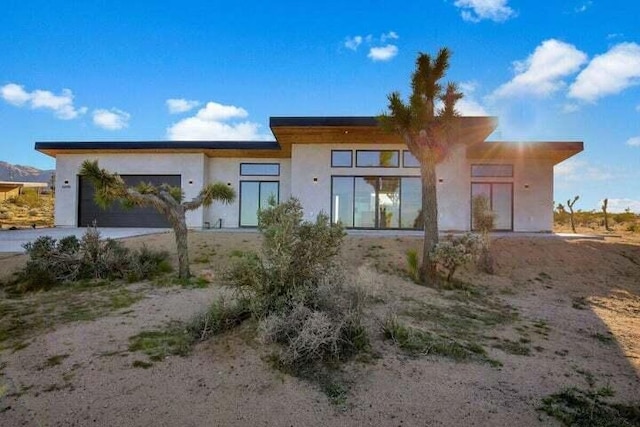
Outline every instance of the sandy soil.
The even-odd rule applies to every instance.
[[[346,406],[333,406],[325,395],[313,385],[271,369],[265,359],[269,352],[258,344],[247,327],[198,345],[189,357],[171,356],[147,369],[133,368],[132,363],[147,356],[127,351],[129,337],[141,331],[163,326],[170,320],[187,320],[224,291],[215,283],[234,250],[247,250],[259,246],[259,235],[251,233],[199,232],[189,235],[194,272],[214,278],[208,289],[161,288],[142,284],[145,297],[132,306],[92,321],[52,325],[30,339],[24,349],[5,349],[0,355],[0,426],[38,425],[171,426],[254,426],[289,425],[293,426],[556,425],[556,421],[537,411],[541,398],[571,385],[587,389],[589,380],[616,390],[615,401],[638,404],[640,393],[640,239],[632,235],[612,235],[596,239],[563,239],[544,234],[537,237],[505,237],[494,240],[492,249],[497,261],[497,273],[491,277],[466,268],[457,276],[488,292],[493,300],[518,312],[515,322],[482,329],[480,336],[491,357],[502,362],[502,368],[478,363],[457,363],[437,356],[409,357],[382,339],[378,323],[387,311],[422,302],[446,307],[453,300],[442,297],[446,292],[414,285],[396,272],[403,269],[405,250],[420,247],[420,238],[348,236],[343,253],[344,263],[370,286],[377,299],[367,310],[374,355],[373,362],[351,362],[344,368],[349,388]],[[532,350],[529,356],[511,354],[490,345],[495,337],[526,338]],[[127,244],[172,249],[171,233],[130,239]],[[1,277],[24,263],[24,256],[0,256]],[[58,355],[68,355],[58,365],[49,366],[46,359]]]

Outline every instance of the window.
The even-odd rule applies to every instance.
[[[276,163],[240,163],[240,175],[247,176],[280,176],[280,164]]]
[[[399,167],[399,152],[396,150],[356,150],[356,167]]]
[[[406,168],[419,168],[420,166],[419,162],[418,161],[412,153],[408,150],[404,150],[403,153],[403,167]]]
[[[240,227],[254,227],[258,225],[258,211],[267,207],[270,198],[273,197],[277,203],[279,200],[279,182],[275,181],[240,181]]]
[[[346,228],[395,229],[418,229],[423,226],[420,220],[421,204],[421,188],[420,177],[369,176],[332,176],[331,216],[334,223],[341,222]]]
[[[331,150],[331,166],[334,167],[348,167],[348,168],[352,167],[352,150]]]
[[[513,177],[513,165],[509,164],[475,164],[471,166],[471,176],[476,178],[487,177]]]

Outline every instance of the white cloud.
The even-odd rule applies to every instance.
[[[391,44],[381,47],[371,47],[367,56],[374,62],[381,61],[388,61],[397,55],[398,51],[397,46]]]
[[[355,51],[361,45],[363,41],[363,37],[358,35],[358,36],[351,37],[347,37],[343,45],[347,48]]]
[[[99,109],[93,111],[93,123],[99,127],[108,130],[119,130],[127,127],[130,118],[130,114],[121,110],[113,108],[111,110]]]
[[[14,83],[10,83],[0,88],[0,94],[5,101],[15,106],[21,107],[28,104],[33,109],[48,109],[52,111],[57,118],[65,120],[73,119],[87,112],[86,107],[79,108],[75,108],[73,104],[74,97],[72,91],[64,88],[59,96],[49,91],[43,90],[35,90],[31,92],[26,91],[23,86]]]
[[[563,105],[562,110],[563,113],[568,114],[576,112],[580,110],[580,107],[576,104],[568,103]]]
[[[593,165],[584,160],[573,158],[571,158],[562,162],[554,167],[554,176],[562,181],[573,182],[603,181],[612,179],[615,177],[613,173],[606,169],[600,166]]]
[[[459,83],[459,88],[465,96],[456,103],[456,110],[463,116],[488,116],[489,114],[481,104],[475,99],[474,94],[478,86],[477,82],[473,81],[468,81]]]
[[[392,31],[389,32],[381,35],[380,40],[383,44],[384,43],[388,40],[394,40],[399,38],[398,34],[396,32]]]
[[[593,3],[593,2],[589,0],[584,2],[581,5],[574,8],[574,12],[579,13],[585,12],[588,8],[590,8]]]
[[[607,211],[613,213],[620,213],[625,212],[626,209],[630,209],[631,212],[640,213],[640,200],[636,200],[627,198],[608,198],[608,207]],[[602,205],[602,201],[600,201],[596,209],[600,210]]]
[[[605,96],[618,93],[631,86],[640,84],[640,45],[633,43],[620,43],[605,53],[594,57],[585,69],[579,74],[569,90],[569,97],[591,102]]]
[[[170,114],[177,114],[187,112],[198,106],[200,102],[195,100],[177,99],[167,99],[166,104]]]
[[[463,20],[477,23],[484,19],[491,20],[495,22],[503,22],[511,18],[516,16],[516,12],[507,5],[508,0],[455,0],[454,5],[462,10],[461,13]]]
[[[587,55],[579,50],[573,45],[553,39],[549,39],[541,43],[526,60],[514,62],[516,76],[510,81],[502,85],[493,93],[493,97],[507,97],[528,94],[536,96],[547,96],[555,92],[565,85],[562,78],[578,71],[581,65],[587,61]]]
[[[179,121],[170,126],[167,130],[167,135],[170,140],[180,140],[184,141],[199,140],[263,140],[272,139],[271,135],[261,134],[259,124],[250,121],[234,122],[233,119],[242,119],[248,117],[247,111],[242,108],[229,105],[225,105],[214,102],[208,102],[205,107],[199,110],[196,115]]]
[[[628,145],[634,147],[640,147],[640,136],[635,136],[637,137],[632,137],[627,140],[626,143]]]

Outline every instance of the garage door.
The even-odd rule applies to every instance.
[[[123,208],[119,202],[115,202],[105,210],[101,208],[94,202],[94,188],[89,180],[80,176],[79,181],[78,223],[80,227],[91,226],[95,220],[98,227],[133,227],[166,228],[171,227],[165,217],[152,207],[137,207],[130,209]],[[173,186],[181,187],[181,175],[120,175],[129,186],[134,186],[141,182],[149,182],[155,185],[166,183]]]

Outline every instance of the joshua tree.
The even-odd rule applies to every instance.
[[[570,223],[573,233],[576,233],[574,218],[574,212],[573,207],[576,202],[579,198],[579,196],[574,196],[576,197],[572,200],[567,200],[567,205],[569,209],[570,221]]]
[[[85,160],[82,164],[80,174],[87,177],[95,187],[95,202],[100,206],[105,208],[115,201],[120,201],[126,206],[152,206],[166,217],[174,230],[178,255],[179,269],[178,275],[180,279],[186,279],[190,277],[188,254],[187,231],[185,212],[204,206],[209,206],[216,200],[226,203],[231,203],[235,197],[235,190],[223,183],[213,183],[205,186],[195,198],[190,201],[183,201],[184,194],[180,188],[164,184],[157,186],[142,182],[134,187],[129,187],[118,174],[99,168],[98,161]]]
[[[456,115],[455,104],[463,96],[455,83],[448,83],[444,90],[440,82],[449,66],[450,51],[446,48],[442,48],[434,59],[430,54],[420,53],[416,60],[416,68],[412,76],[412,93],[408,103],[403,102],[399,93],[395,91],[388,96],[388,112],[379,117],[382,127],[400,134],[411,153],[415,156],[421,166],[422,200],[422,214],[424,221],[424,243],[422,264],[420,268],[420,281],[424,283],[433,282],[436,277],[436,266],[431,254],[438,241],[438,219],[435,166],[445,159],[450,140],[451,129]],[[442,108],[436,109],[437,101],[442,101]]]
[[[609,227],[608,218],[608,214],[607,210],[608,204],[608,200],[606,197],[603,201],[602,207],[601,208],[603,212],[604,216],[604,222],[605,230],[607,231],[611,231]]]

